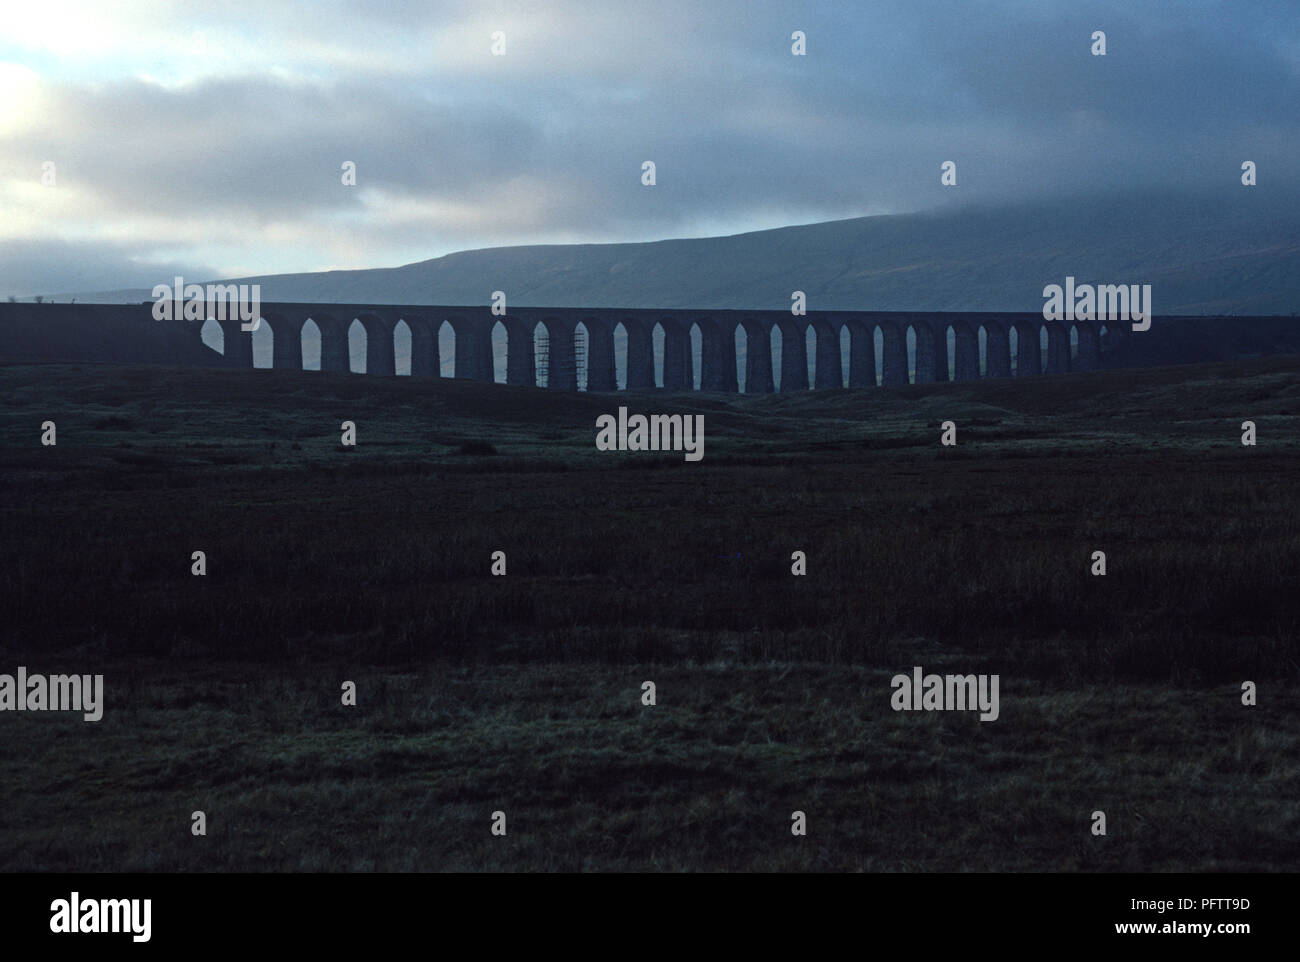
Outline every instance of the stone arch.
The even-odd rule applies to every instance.
[[[733,344],[732,360],[736,371],[736,388],[738,393],[748,393],[748,374],[749,334],[743,322],[737,321],[736,325],[732,332]]]
[[[539,320],[532,327],[532,337],[534,350],[535,366],[533,386],[545,388],[550,385],[550,332],[549,327],[544,320]]]
[[[1049,374],[1067,373],[1070,369],[1069,358],[1069,336],[1063,324],[1057,321],[1045,321],[1040,329],[1041,370]]]
[[[241,321],[236,312],[234,317],[214,318],[210,313],[200,328],[200,339],[223,356],[225,366],[251,370],[254,365],[251,332],[243,329]],[[218,340],[212,329],[208,327],[209,321],[220,329],[220,339]]]
[[[589,329],[585,321],[579,320],[574,326],[572,336],[572,348],[574,359],[574,389],[584,392],[588,390],[588,365],[589,351],[591,340]]]
[[[616,322],[613,331],[615,376],[618,390],[628,390],[629,335],[628,329],[621,320]]]
[[[356,332],[358,323],[364,333],[364,373],[380,376],[393,376],[395,372],[394,333],[391,325],[383,316],[370,312],[365,312],[358,315],[349,327],[350,353],[352,357],[351,369],[356,372],[356,350],[358,346]]]
[[[435,340],[438,376],[444,378],[453,378],[457,376],[456,353],[459,339],[451,319],[444,319],[438,323]]]
[[[490,383],[493,377],[491,349],[491,323],[487,311],[466,315],[451,316],[446,319],[454,334],[454,345],[453,349],[455,378],[470,379]]]
[[[496,358],[498,351],[498,339],[504,335],[504,383],[517,386],[536,386],[536,360],[534,346],[534,329],[524,320],[516,316],[506,315],[497,317],[489,333],[489,341],[492,346],[494,361],[493,376],[497,378]]]
[[[881,381],[882,386],[898,386],[910,383],[909,361],[905,329],[895,322],[890,322],[880,325]]]
[[[546,315],[538,322],[545,328],[545,372],[544,385],[539,381],[539,385],[556,390],[576,390],[578,383],[578,362],[575,348],[577,337],[577,324],[565,317],[554,315]],[[541,352],[541,344],[535,336],[538,328],[534,327],[535,348]],[[541,367],[542,354],[539,353],[538,362]]]
[[[351,373],[366,373],[367,353],[370,338],[364,324],[358,319],[354,319],[347,325],[348,369]]]
[[[803,327],[802,336],[805,362],[804,373],[806,381],[810,388],[815,388],[817,383],[817,364],[818,360],[817,353],[819,338],[818,331],[812,323],[806,322]]]
[[[497,317],[490,330],[490,337],[492,348],[493,382],[501,384],[509,383],[509,359],[510,335],[505,323],[501,318]]]
[[[426,315],[403,316],[402,320],[409,332],[409,372],[412,377],[436,377],[440,376],[436,337],[432,322]],[[395,353],[398,351],[396,328],[393,336]]]
[[[271,367],[277,370],[304,370],[303,341],[303,328],[305,319],[276,313],[263,315],[263,325],[268,327],[271,333]]]
[[[968,381],[978,379],[982,374],[981,351],[981,335],[984,335],[984,344],[988,341],[982,325],[977,333],[966,320],[957,319],[948,325],[946,331],[950,349],[948,366],[950,381]]]
[[[1097,370],[1101,367],[1100,354],[1101,336],[1096,325],[1090,322],[1079,322],[1072,329],[1077,340],[1078,348],[1076,355],[1071,359],[1071,369],[1081,371]]]
[[[251,344],[252,362],[252,367],[256,369],[271,369],[274,365],[273,361],[275,337],[271,324],[262,316],[258,322],[256,327],[249,335]]]
[[[628,391],[649,391],[655,387],[656,381],[653,328],[642,319],[628,316],[623,319],[624,328],[627,334],[627,376],[626,383]]]
[[[1014,330],[1010,325],[994,319],[983,326],[986,333],[986,358],[985,377],[1012,377],[1012,337]]]
[[[392,326],[392,348],[394,360],[394,376],[410,376],[412,367],[412,351],[413,335],[411,327],[403,318],[399,318]]]
[[[840,325],[838,334],[842,367],[841,376],[841,386],[848,388],[850,384],[853,362],[853,335],[849,323],[847,322]]]
[[[809,389],[806,347],[805,320],[792,317],[778,322],[773,326],[780,331],[780,380],[776,390],[783,393]]]
[[[200,329],[200,336],[202,343],[218,353],[225,354],[224,333],[222,327],[219,322],[210,317],[204,321]]]
[[[661,321],[655,321],[651,329],[651,336],[654,364],[654,371],[653,386],[657,388],[663,388],[664,353],[667,337],[666,330]]]
[[[745,328],[746,342],[746,383],[745,390],[747,394],[766,394],[775,391],[774,376],[774,361],[769,323],[762,316],[745,316],[741,321]]]
[[[1014,377],[1034,376],[1041,373],[1041,351],[1039,330],[1032,324],[1023,320],[1017,320],[1012,323],[1012,330],[1008,333],[1011,344]]]
[[[916,384],[933,383],[942,380],[946,373],[946,339],[941,346],[938,336],[931,325],[921,320],[908,325],[909,355],[909,365],[911,372],[911,382]]]
[[[736,327],[731,327],[726,319],[721,322],[708,315],[697,318],[693,326],[699,333],[699,346],[696,387],[700,391],[735,393],[739,391],[740,375],[737,359]]]
[[[701,391],[703,376],[703,334],[699,321],[695,320],[690,323],[687,333],[687,390]]]
[[[316,321],[311,318],[307,318],[302,325],[301,333],[300,348],[302,352],[302,370],[307,371],[320,371],[322,367],[322,337],[320,329]]]
[[[813,317],[806,322],[803,345],[807,359],[805,373],[808,385],[819,390],[835,389],[843,387],[843,369],[840,337],[831,323],[819,317]]]
[[[532,334],[535,362],[535,386],[558,390],[578,390],[578,355],[575,348],[578,336],[576,323],[555,315],[542,316],[533,326]],[[583,324],[583,334],[585,338],[587,328]],[[583,344],[584,354],[586,343],[585,339]]]
[[[604,316],[585,319],[584,324],[587,334],[585,373],[586,390],[590,392],[612,392],[618,390],[618,385],[614,329]]]
[[[311,314],[311,319],[314,323],[319,340],[319,370],[340,372],[348,369],[349,357],[347,327],[335,316],[321,312]]]
[[[928,325],[921,323],[908,323],[906,330],[907,362],[909,374],[909,382],[915,384],[932,383],[938,378],[936,370],[938,355],[934,332]]]
[[[773,393],[781,391],[783,381],[784,351],[785,334],[780,323],[773,323],[768,331],[769,354],[772,371]]]
[[[689,331],[679,318],[666,316],[656,322],[663,333],[662,344],[660,385],[666,390],[675,391],[687,390],[692,381]]]
[[[845,327],[849,334],[848,357],[848,386],[852,388],[873,387],[877,386],[875,339],[875,326],[858,318],[846,322]]]

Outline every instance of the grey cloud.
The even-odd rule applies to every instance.
[[[1239,8],[1195,3],[1179,15],[1129,4],[902,2],[869,5],[674,1],[616,12],[601,4],[548,3],[546,37],[514,36],[502,71],[455,70],[401,46],[392,53],[404,71],[374,75],[338,64],[298,81],[268,73],[166,89],[129,79],[92,87],[59,86],[51,126],[28,140],[0,144],[8,162],[35,170],[43,159],[61,159],[60,177],[82,180],[120,216],[163,213],[179,220],[212,213],[254,224],[330,225],[346,217],[358,252],[377,267],[413,253],[566,239],[639,240],[690,233],[701,223],[754,226],[926,208],[954,202],[1002,202],[1151,186],[1232,191],[1244,158],[1260,164],[1261,184],[1300,180],[1295,104],[1300,94],[1296,21],[1282,2]],[[368,50],[451,23],[536,14],[536,4],[462,3],[430,9],[393,2],[364,7],[329,1],[306,20],[254,3],[241,7],[270,67],[281,49],[293,60],[295,37],[363,46]],[[341,161],[355,160],[360,182],[411,201],[467,204],[482,211],[478,223],[388,223],[363,211],[361,195],[338,184]],[[1110,49],[1104,61],[1086,53],[1092,29],[1106,29]],[[939,187],[939,163],[958,161],[959,191]],[[789,34],[796,28],[808,32],[808,57],[790,57]],[[658,186],[640,186],[640,163],[658,164]],[[141,250],[168,245],[160,238],[141,238]],[[107,248],[105,265],[123,252]]]
[[[122,243],[26,240],[22,241],[0,241],[0,297],[16,296],[22,298],[38,295],[50,297],[72,291],[102,291],[133,287],[150,288],[162,279],[179,275],[196,280],[215,274],[210,265],[169,261],[145,264],[136,259],[133,245]]]

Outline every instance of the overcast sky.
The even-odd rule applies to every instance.
[[[719,234],[973,201],[991,203],[1147,186],[1240,190],[1240,162],[1255,160],[1261,181],[1300,183],[1300,17],[1294,2],[979,2],[975,0],[811,3],[714,0],[466,2],[225,0],[220,3],[41,0],[7,5],[0,23],[0,296],[151,286],[181,272],[190,280],[297,271],[394,266],[468,248],[535,243],[634,241]],[[957,163],[958,187],[940,186],[940,164]],[[1092,31],[1106,31],[1107,56],[1091,56]],[[658,167],[655,187],[640,183],[645,159]],[[806,33],[806,57],[790,53],[795,30]],[[356,163],[356,187],[341,184],[343,162]],[[505,55],[491,53],[494,30],[505,33]],[[41,183],[45,162],[54,162],[55,186]]]

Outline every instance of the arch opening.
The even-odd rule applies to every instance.
[[[353,373],[366,373],[367,332],[364,325],[360,320],[354,319],[348,326],[347,335],[349,362],[348,369]]]
[[[774,391],[779,392],[782,386],[781,381],[783,334],[779,324],[773,324],[770,330],[769,341],[771,358],[773,385]]]
[[[322,340],[320,328],[314,319],[308,318],[303,325],[301,335],[301,342],[303,370],[321,371],[321,360]]]
[[[737,379],[737,390],[741,393],[747,393],[748,365],[748,335],[743,324],[737,323],[734,334],[734,355],[733,360],[736,365]]]
[[[689,352],[688,361],[690,374],[689,383],[690,389],[698,391],[702,389],[703,371],[703,333],[697,321],[693,322],[688,333],[689,340],[688,347]]]
[[[455,362],[456,336],[454,328],[448,320],[443,320],[438,328],[437,341],[438,377],[449,378],[454,377],[456,373]]]
[[[394,372],[396,376],[410,376],[412,363],[412,331],[404,319],[399,319],[393,328]]]
[[[589,331],[584,322],[579,321],[573,330],[573,354],[575,366],[575,378],[577,390],[586,392],[588,379],[588,353],[590,342]]]
[[[613,334],[614,344],[614,358],[616,386],[618,390],[627,390],[628,354],[629,337],[627,329],[621,321],[615,325]]]
[[[535,324],[532,334],[534,346],[534,359],[535,365],[533,386],[542,387],[549,387],[549,349],[550,333],[544,322],[539,321]]]
[[[251,332],[252,365],[254,369],[269,369],[273,367],[274,332],[269,322],[263,316],[259,321],[255,330]]]
[[[499,319],[493,324],[490,334],[494,383],[503,384],[507,383],[509,340],[509,333],[503,322]]]
[[[219,323],[215,319],[207,318],[200,329],[200,335],[202,343],[214,350],[224,355],[224,333]]]
[[[840,383],[842,388],[848,388],[850,384],[851,356],[853,335],[847,323],[840,326],[839,337],[841,362]]]
[[[663,388],[664,359],[666,332],[661,323],[656,321],[653,327],[651,336],[653,365],[653,387]]]

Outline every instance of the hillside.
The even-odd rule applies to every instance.
[[[545,245],[468,250],[395,268],[256,276],[239,280],[261,284],[263,300],[455,304],[486,304],[494,290],[504,290],[511,304],[536,306],[784,309],[794,289],[807,293],[810,309],[925,310],[1039,310],[1043,285],[1072,276],[1097,283],[1151,283],[1156,314],[1290,314],[1300,311],[1300,218],[1296,205],[1271,193],[1242,188],[1210,198],[1179,194],[1136,194],[1002,208],[957,207],[925,213],[857,218],[719,237],[619,244]],[[83,301],[141,301],[150,292],[138,290],[76,295]]]

